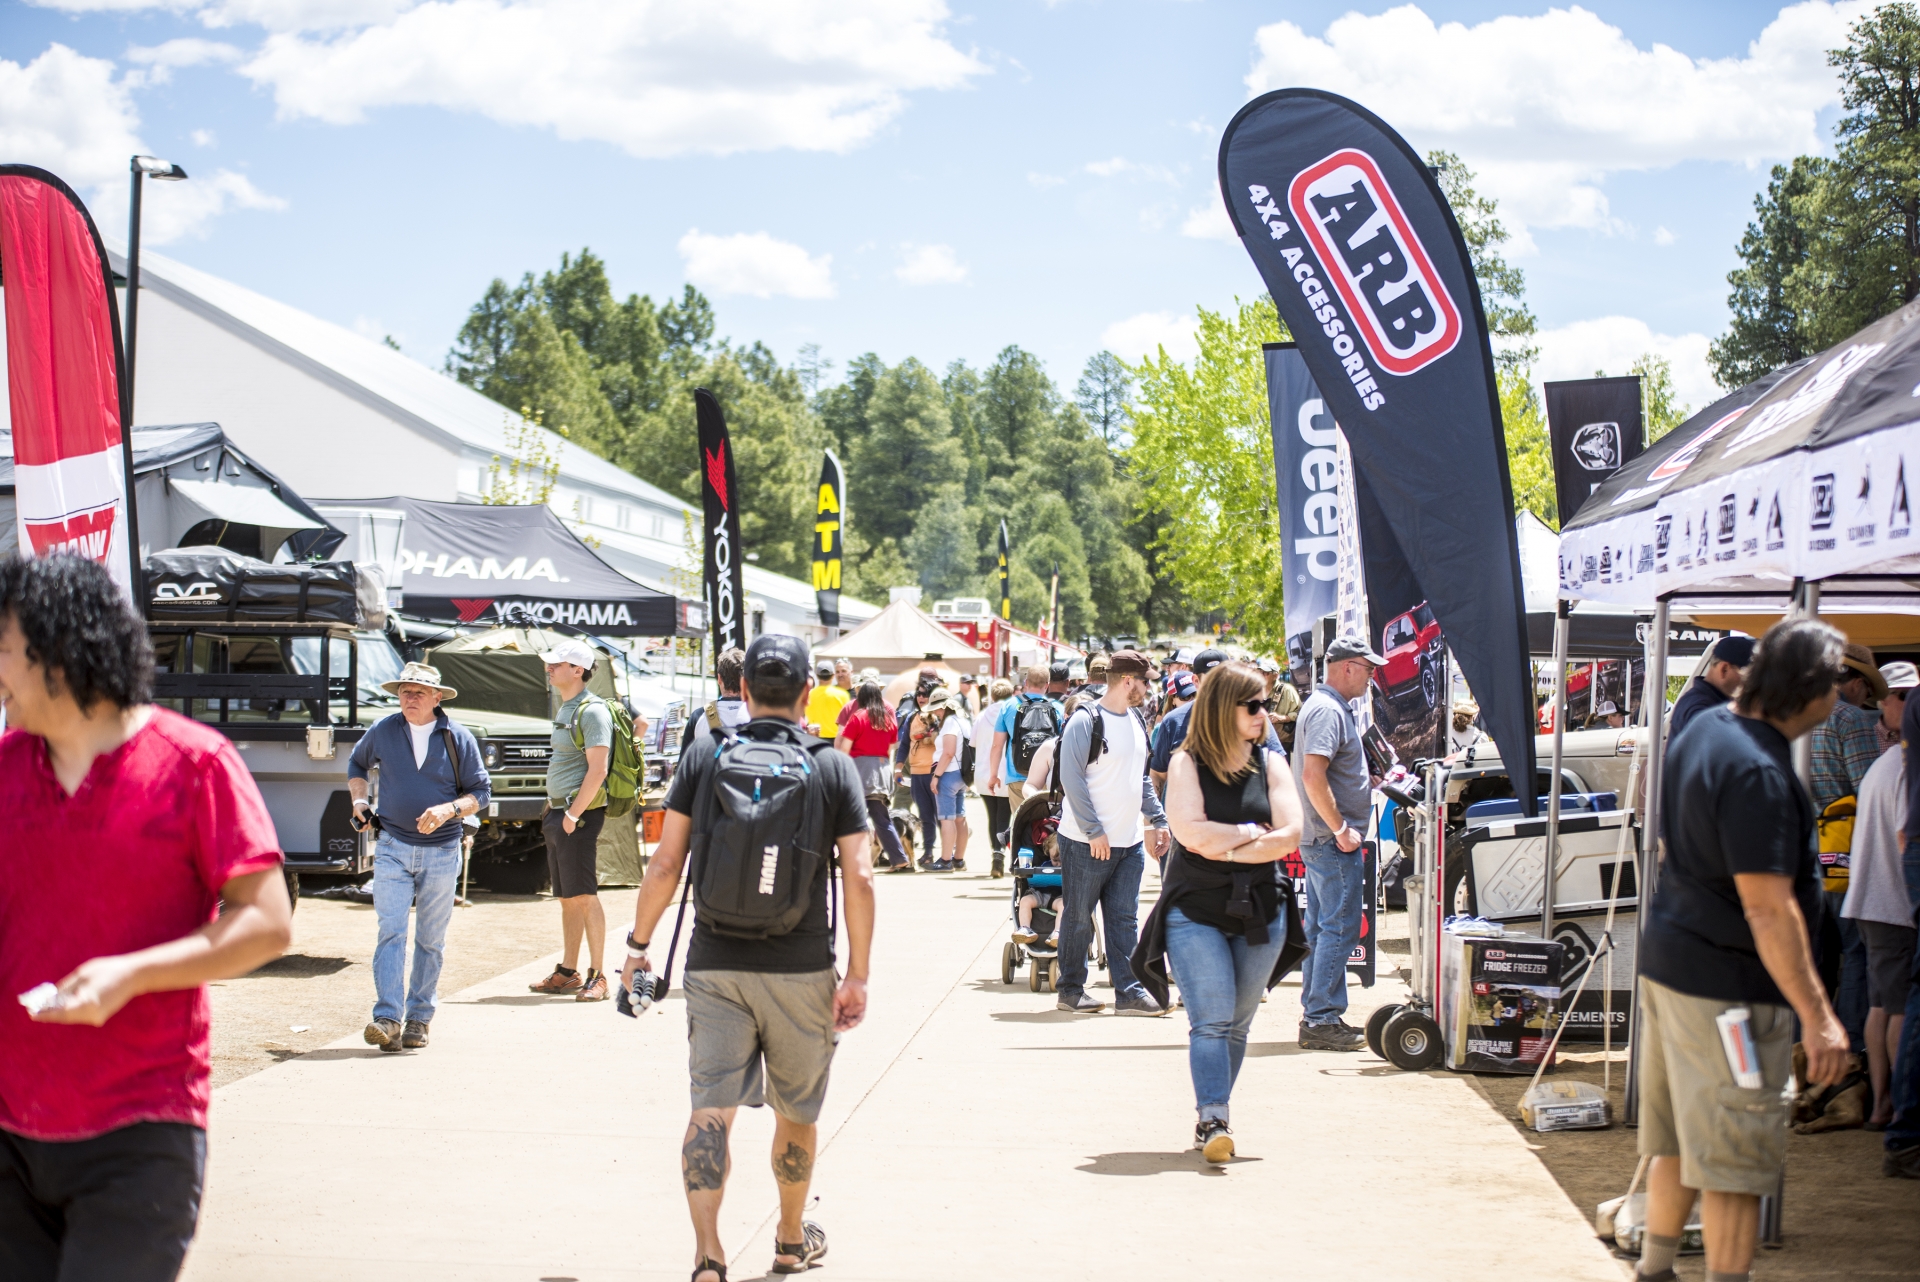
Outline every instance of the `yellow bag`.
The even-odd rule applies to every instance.
[[[1825,887],[1828,891],[1844,892],[1848,888],[1851,844],[1856,812],[1857,797],[1850,795],[1835,800],[1825,808],[1818,820],[1818,849]]]

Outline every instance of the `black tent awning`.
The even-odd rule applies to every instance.
[[[594,633],[618,636],[670,636],[682,633],[685,614],[679,599],[629,578],[604,562],[545,505],[497,505],[450,503],[397,497],[370,499],[315,499],[321,507],[368,507],[406,513],[392,586],[403,593],[397,609],[407,616],[435,622],[488,625],[566,625]]]

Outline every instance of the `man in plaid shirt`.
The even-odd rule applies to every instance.
[[[1868,647],[1852,642],[1846,646],[1836,704],[1829,718],[1812,732],[1811,743],[1811,784],[1816,816],[1838,798],[1856,796],[1861,782],[1881,751],[1878,711],[1868,711],[1863,704],[1885,698],[1888,690]],[[1837,930],[1842,954],[1841,980],[1833,1003],[1856,1051],[1863,1048],[1867,1007],[1865,946],[1854,921],[1839,916],[1847,884],[1841,877],[1836,890],[1831,879],[1824,893],[1831,909],[1823,928]]]

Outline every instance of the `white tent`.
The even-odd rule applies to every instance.
[[[918,666],[929,655],[938,655],[938,661],[961,671],[988,672],[991,657],[967,645],[915,605],[903,600],[893,602],[868,621],[841,638],[815,648],[815,658],[848,658],[857,670],[870,666],[889,676]]]

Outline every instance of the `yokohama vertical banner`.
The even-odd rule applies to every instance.
[[[701,455],[705,539],[704,584],[709,613],[709,631],[716,660],[726,649],[745,646],[743,570],[735,461],[724,416],[716,398],[708,389],[695,390],[699,450]]]
[[[1340,549],[1339,432],[1294,343],[1264,344],[1283,561],[1286,649],[1296,684],[1312,684],[1301,675],[1312,668],[1312,629],[1319,619],[1337,610]]]
[[[815,532],[817,537],[813,546],[812,575],[820,621],[824,627],[836,628],[840,626],[839,600],[841,589],[845,523],[844,474],[840,462],[830,449],[825,454],[817,494]]]
[[[1517,539],[1494,369],[1481,301],[1458,225],[1427,165],[1391,128],[1355,103],[1317,90],[1287,89],[1254,98],[1231,121],[1220,144],[1219,175],[1224,204],[1329,408],[1350,443],[1365,525],[1368,496],[1405,559],[1423,600],[1454,651],[1511,773],[1530,777],[1534,767],[1531,688]],[[1522,788],[1519,800],[1531,810],[1532,790]]]
[[[23,554],[77,553],[101,562],[132,597],[132,550],[123,447],[122,352],[118,320],[105,253],[85,206],[65,183],[47,172],[27,166],[0,166],[0,275],[5,291],[7,376],[15,461],[18,537]]]
[[[1640,376],[1630,376],[1544,383],[1543,387],[1552,449],[1559,522],[1563,526],[1573,518],[1587,499],[1615,470],[1641,453],[1644,441]]]

